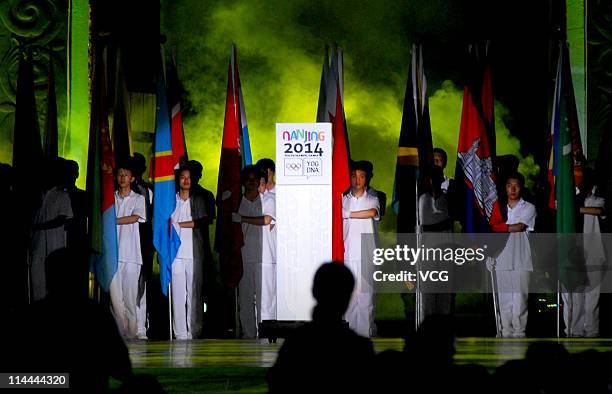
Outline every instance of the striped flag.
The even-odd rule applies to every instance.
[[[114,157],[109,132],[105,74],[106,70],[102,51],[98,48],[94,54],[90,131],[88,161],[87,190],[92,199],[90,223],[90,242],[93,268],[97,281],[104,291],[109,292],[111,282],[118,268],[118,247],[114,193],[114,179],[113,175]]]
[[[155,143],[155,157],[153,165],[154,198],[153,211],[153,243],[157,251],[160,268],[160,278],[163,294],[168,296],[168,289],[172,276],[172,265],[180,245],[180,238],[171,223],[171,216],[176,206],[174,169],[178,162],[173,153],[170,122],[166,92],[164,73],[160,70],[157,85],[157,101]],[[161,60],[163,66],[163,56]]]
[[[421,45],[413,45],[411,62],[405,95],[401,128],[398,146],[393,201],[393,207],[397,215],[397,233],[414,233],[417,225],[418,198],[423,180],[429,173],[429,169],[433,163],[432,141],[427,92],[427,82],[424,71],[422,49]]]
[[[245,161],[242,156],[244,151],[240,144],[244,142],[242,135],[243,126],[241,126],[242,114],[240,107],[240,94],[238,88],[239,84],[236,66],[236,49],[233,44],[230,62],[228,69],[228,80],[222,146],[219,169],[217,192],[218,215],[215,238],[215,249],[219,254],[221,277],[222,282],[226,288],[231,289],[237,287],[243,273],[241,250],[243,243],[243,236],[240,224],[232,222],[232,213],[237,211],[241,200],[241,189],[240,176],[242,165]]]
[[[236,48],[234,44],[232,47],[232,61],[235,77],[235,82],[239,101],[240,121],[240,128],[241,130],[240,139],[241,137],[242,167],[253,164],[248,129],[246,114],[240,79],[236,57]]]
[[[464,89],[463,103],[458,145],[457,162],[455,176],[457,188],[455,198],[464,232],[473,233],[496,231],[507,232],[507,226],[502,216],[495,180],[496,175],[493,166],[493,159],[495,155],[494,136],[493,97],[491,72],[487,62],[478,60],[486,57],[486,53],[476,53],[484,49],[477,46],[470,46],[470,59],[473,63],[470,69],[474,71],[469,82]]]

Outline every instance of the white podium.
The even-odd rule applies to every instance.
[[[322,263],[330,261],[332,254],[331,244],[332,212],[331,194],[332,146],[331,123],[277,123],[276,128],[276,197],[277,263],[277,321],[310,321],[314,301],[312,294],[312,284],[315,272]]]

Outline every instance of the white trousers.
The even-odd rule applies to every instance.
[[[362,275],[361,260],[348,260],[344,263],[351,271],[355,278],[355,288],[347,310],[344,315],[345,319],[349,324],[349,327],[358,334],[365,337],[375,336],[374,311],[373,295],[371,287],[365,279],[369,278]]]
[[[256,338],[258,335],[257,322],[261,320],[259,316],[261,310],[262,288],[261,280],[262,276],[262,266],[261,262],[243,261],[243,276],[240,281],[238,290],[239,314],[244,338]]]
[[[588,283],[587,287],[575,292],[569,292],[564,290],[562,297],[564,305],[563,314],[565,325],[565,334],[569,337],[595,337],[599,336],[599,311],[600,287],[602,275],[602,271],[589,271],[587,274]]]
[[[147,296],[147,290],[145,284],[145,289],[141,298],[137,303],[137,334],[139,337],[146,336],[148,327],[147,310],[147,302],[146,304]]]
[[[500,320],[502,337],[524,337],[527,323],[528,311],[527,306],[530,271],[506,271],[500,270],[496,272],[498,295]]]
[[[198,338],[202,329],[203,311],[203,300],[198,296],[199,292],[195,291],[201,284],[201,278],[194,277],[194,259],[175,258],[172,267],[172,297],[173,319],[173,329],[175,337],[181,340]]]
[[[120,260],[117,272],[111,281],[110,292],[112,310],[114,315],[120,332],[124,338],[129,339],[136,338],[138,331],[137,303],[138,287],[138,282],[141,268],[140,264],[121,262]]]
[[[261,287],[262,287],[261,294],[261,311],[259,314],[259,323],[263,320],[276,320],[277,316],[276,283],[276,264],[268,263],[263,263],[261,270],[262,274]]]

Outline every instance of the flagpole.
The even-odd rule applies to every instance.
[[[422,296],[420,288],[419,269],[419,264],[418,259],[415,263],[417,277],[416,278],[416,291],[415,298],[416,302],[415,311],[416,316],[415,319],[415,332],[419,327],[421,322],[422,314]],[[421,228],[421,224],[419,208],[418,181],[418,176],[415,182],[416,220],[416,247],[418,248],[420,244]]]
[[[172,331],[172,298],[171,291],[172,287],[171,282],[169,282],[168,287],[168,300],[169,320],[169,340],[171,341],[173,340]]]
[[[556,315],[557,319],[556,320],[556,333],[558,340],[560,337],[560,283],[558,279],[557,281],[557,296]]]

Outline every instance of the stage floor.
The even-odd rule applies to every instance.
[[[282,343],[282,338],[275,344],[271,344],[266,340],[243,340],[221,339],[217,340],[167,341],[131,342],[128,346],[133,367],[138,369],[195,368],[232,368],[256,367],[263,368],[270,367],[275,361],[277,352]],[[562,343],[572,353],[592,349],[600,351],[612,351],[612,339],[599,338],[595,339],[585,338],[562,339],[550,338],[506,339],[475,337],[457,338],[455,362],[459,364],[476,363],[493,369],[509,360],[522,358],[529,345],[537,341],[550,341]],[[377,353],[388,349],[403,350],[404,340],[397,338],[375,338],[373,340]]]

